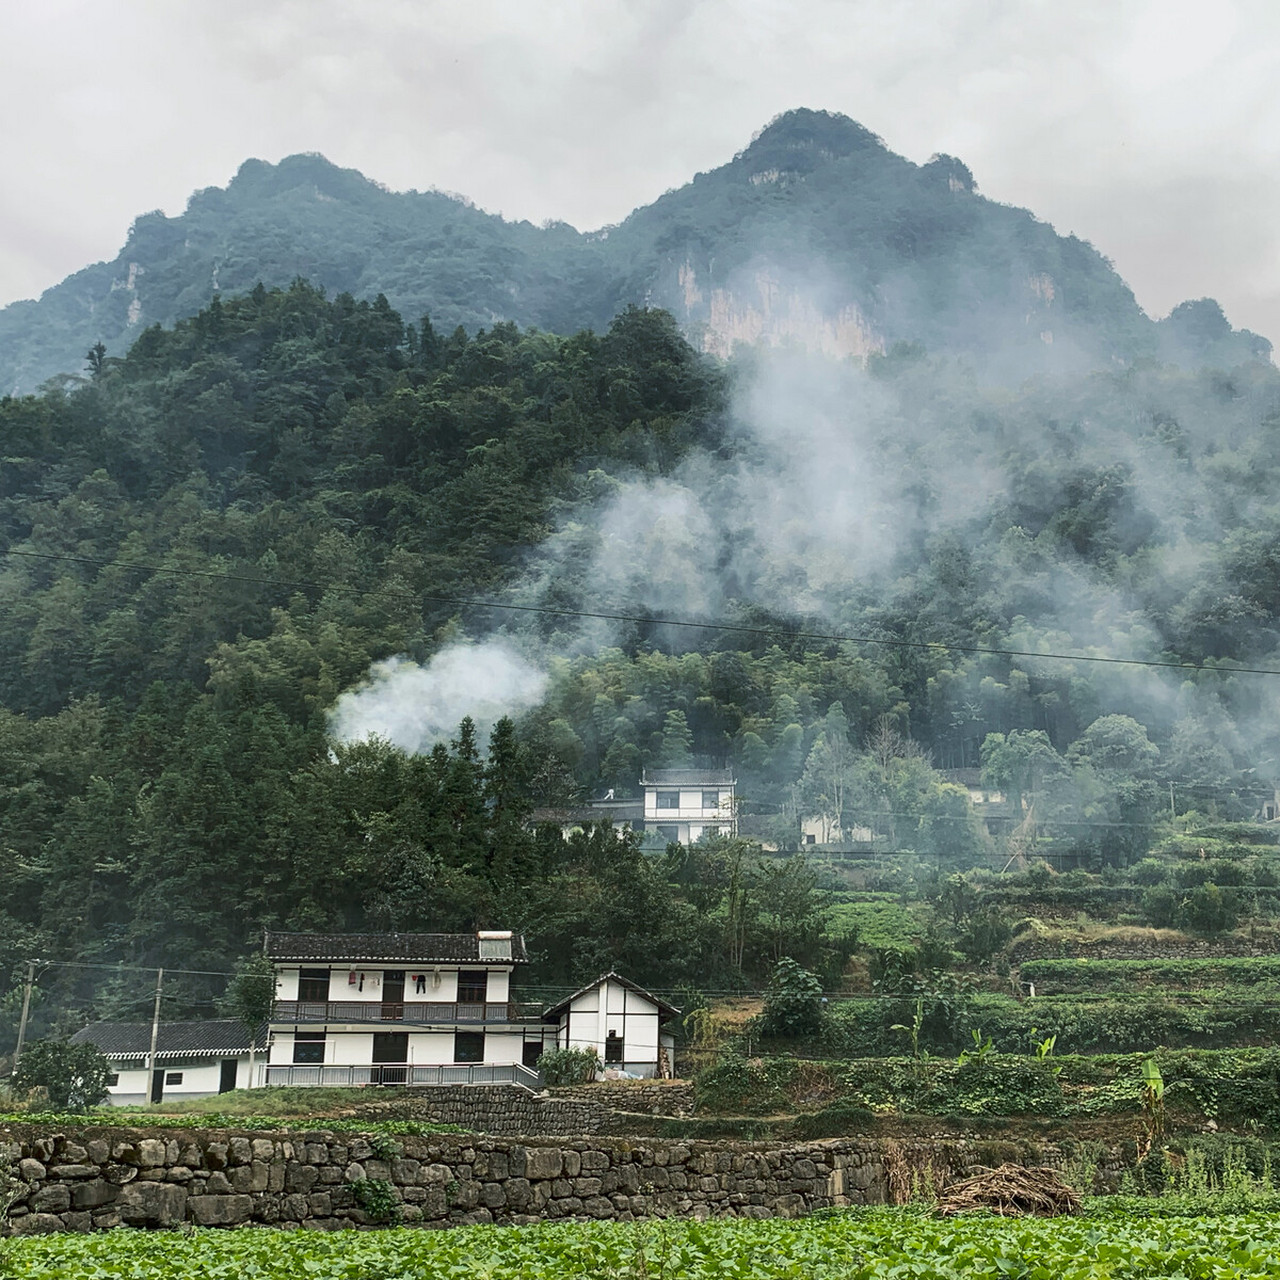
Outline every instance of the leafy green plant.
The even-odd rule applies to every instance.
[[[370,1135],[368,1139],[370,1147],[377,1158],[384,1160],[396,1158],[403,1154],[404,1146],[387,1132],[383,1131]]]
[[[548,1276],[609,1276],[653,1280],[793,1280],[799,1277],[889,1280],[912,1275],[937,1280],[1002,1277],[1011,1280],[1155,1280],[1175,1275],[1210,1280],[1273,1274],[1280,1249],[1280,1218],[1260,1199],[1244,1207],[1180,1201],[1174,1194],[1157,1198],[1116,1197],[1090,1201],[1084,1216],[1051,1219],[935,1218],[930,1212],[930,1176],[927,1168],[906,1183],[918,1202],[901,1208],[831,1213],[803,1220],[669,1219],[661,1223],[567,1222],[525,1227],[478,1226],[448,1231],[277,1232],[273,1231],[122,1232],[22,1237],[6,1241],[0,1273],[28,1280],[129,1276],[131,1280],[168,1280],[175,1276],[251,1276],[271,1280],[300,1276],[389,1277],[441,1280],[470,1276],[509,1280]]]
[[[393,1183],[382,1179],[362,1179],[350,1184],[356,1200],[371,1222],[381,1225],[398,1224],[402,1216],[402,1208]]]
[[[1165,1126],[1165,1082],[1162,1072],[1153,1057],[1143,1061],[1141,1068],[1142,1094],[1142,1116],[1145,1144],[1144,1155],[1163,1137]]]
[[[776,963],[770,978],[759,1023],[761,1035],[780,1038],[793,1038],[815,1034],[820,1030],[823,1018],[822,986],[817,977],[790,957],[784,956]]]
[[[922,1056],[921,1045],[921,1032],[924,1021],[924,1002],[923,997],[918,997],[915,1002],[914,1015],[910,1024],[894,1024],[890,1027],[891,1031],[908,1034],[910,1041],[912,1058],[919,1060]]]
[[[537,1060],[537,1067],[548,1085],[578,1085],[594,1081],[600,1066],[599,1054],[593,1046],[578,1048],[559,1048],[544,1051]]]
[[[970,1062],[983,1063],[992,1050],[992,1043],[990,1037],[984,1039],[980,1029],[975,1029],[970,1032],[974,1048],[962,1050],[957,1060],[960,1065]]]

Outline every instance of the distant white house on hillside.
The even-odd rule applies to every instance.
[[[654,831],[669,842],[694,843],[705,833],[717,833],[732,836],[737,834],[736,780],[729,770],[670,769],[644,772],[640,782],[643,793],[643,829]]]
[[[694,844],[703,834],[718,833],[732,836],[738,833],[736,782],[730,770],[676,769],[645,771],[640,781],[640,798],[615,799],[613,791],[578,808],[536,811],[530,819],[534,824],[553,823],[567,833],[594,823],[610,822],[616,826],[654,835],[666,843]]]

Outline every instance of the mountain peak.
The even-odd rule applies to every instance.
[[[755,136],[740,158],[751,160],[767,159],[771,162],[786,152],[801,154],[814,153],[823,158],[832,159],[861,153],[887,151],[881,138],[849,117],[840,113],[799,107],[778,115]]]
[[[301,189],[311,190],[322,198],[353,201],[387,189],[353,169],[342,168],[317,152],[305,152],[284,157],[276,164],[258,159],[249,159],[242,164],[225,191],[226,196],[236,200],[250,200],[282,195]]]

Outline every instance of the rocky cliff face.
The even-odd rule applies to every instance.
[[[723,358],[731,356],[737,345],[778,347],[791,345],[837,358],[851,358],[864,362],[870,353],[883,353],[886,345],[855,302],[827,309],[802,283],[769,266],[761,264],[738,273],[730,286],[701,289],[696,268],[689,262],[681,264],[677,275],[678,295],[670,307],[692,340],[705,352]]]

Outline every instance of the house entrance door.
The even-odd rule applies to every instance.
[[[152,1075],[150,1093],[150,1099],[151,1103],[158,1103],[162,1100],[164,1087],[165,1071],[163,1068],[153,1070]]]
[[[381,1016],[383,1020],[403,1020],[404,1014],[405,971],[400,970],[383,972]]]
[[[409,1079],[407,1065],[408,1058],[408,1034],[404,1032],[374,1033],[372,1057],[374,1065],[374,1082],[385,1085],[405,1085]]]
[[[229,1092],[236,1089],[238,1060],[233,1058],[228,1058],[221,1061],[219,1093]]]

